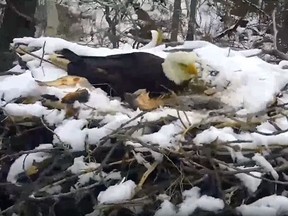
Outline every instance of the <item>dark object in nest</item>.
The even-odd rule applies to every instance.
[[[80,103],[84,103],[88,102],[90,95],[88,91],[86,90],[88,89],[79,89],[74,92],[69,93],[62,98],[61,102],[64,103],[68,104],[72,104],[76,101],[79,101]]]
[[[59,101],[59,98],[54,95],[46,94],[41,95],[42,98],[52,101]]]

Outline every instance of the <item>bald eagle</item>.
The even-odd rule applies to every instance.
[[[87,56],[80,56],[68,49],[64,49],[60,51],[60,55],[50,56],[50,61],[66,70],[69,76],[70,75],[85,77],[93,86],[98,87],[102,89],[112,96],[120,96],[122,99],[125,93],[132,93],[140,89],[145,89],[151,93],[151,95],[160,95],[169,91],[177,92],[184,89],[192,78],[198,76],[199,72],[198,68],[199,64],[199,60],[196,54],[192,52],[177,52],[168,54],[165,59],[150,53],[142,52],[136,52],[112,55],[103,57]]]

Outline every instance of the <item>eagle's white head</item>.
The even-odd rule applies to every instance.
[[[199,76],[201,72],[200,70],[201,66],[201,62],[198,56],[193,52],[188,52],[181,51],[177,52],[168,54],[163,63],[162,62],[162,67],[165,74],[167,78],[179,85],[185,81],[187,81],[191,79]]]

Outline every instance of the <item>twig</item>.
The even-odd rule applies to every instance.
[[[61,139],[58,134],[56,134],[53,130],[48,127],[43,118],[43,116],[40,117],[41,122],[46,129],[56,136],[61,145],[65,148],[67,148],[66,143],[64,143]]]
[[[180,115],[180,113],[179,109],[176,109],[177,113],[177,116],[181,123],[183,127],[187,130],[187,127],[183,121]]]
[[[268,136],[273,136],[281,134],[288,132],[288,129],[284,129],[286,130],[276,131],[271,133],[263,132],[256,130],[250,132],[252,132],[263,135]]]
[[[141,144],[142,146],[152,150],[159,153],[164,154],[164,151],[158,147],[155,147],[159,145],[154,143],[148,144],[147,144],[139,139],[137,138],[136,138],[129,136],[119,134],[118,136],[117,134],[117,138],[127,141],[130,141],[135,142]]]
[[[57,147],[56,147],[52,149],[36,149],[25,151],[21,151],[13,154],[7,155],[4,156],[0,158],[0,162],[8,158],[16,158],[22,155],[27,154],[37,153],[41,152],[50,153],[55,151],[59,151],[63,150],[63,148]]]
[[[281,59],[288,60],[288,55],[282,52],[278,49],[277,42],[277,37],[278,33],[276,19],[276,8],[275,8],[272,13],[273,32],[274,34],[273,43],[273,47],[275,47],[271,50],[264,49],[264,48],[262,49],[263,53],[273,55],[280,58]]]
[[[263,48],[262,47],[262,51],[263,53],[273,55],[279,58],[284,60],[288,60],[288,55],[284,53],[279,50],[275,49],[268,49],[270,50]]]
[[[277,36],[278,32],[276,24],[276,7],[275,7],[272,13],[273,29],[274,36],[273,41],[274,49],[277,50],[278,50],[277,45]]]
[[[96,206],[94,207],[97,209],[104,209],[102,208],[112,207],[116,205],[118,206],[125,207],[125,206],[129,207],[138,206],[142,206],[146,204],[152,203],[153,201],[152,199],[147,196],[145,196],[143,197],[127,201],[118,202],[114,204],[99,204]]]
[[[158,165],[159,163],[159,162],[155,161],[147,170],[143,175],[141,179],[140,180],[140,181],[137,186],[137,190],[143,189],[142,188],[142,187],[146,180],[149,176],[155,169]]]
[[[269,19],[270,19],[270,17],[265,11],[260,8],[255,4],[247,0],[240,0],[244,3],[246,3],[250,6],[253,7],[257,10],[263,14]]]
[[[103,161],[102,161],[99,169],[101,169],[105,167],[106,167],[108,161],[115,150],[119,144],[119,143],[115,144],[114,144],[108,153],[105,157]]]
[[[45,52],[46,41],[45,40],[42,48],[42,53],[41,60],[39,66],[41,66],[44,58]]]
[[[65,193],[61,193],[53,195],[49,195],[44,197],[36,197],[34,193],[29,196],[29,199],[34,200],[42,201],[44,200],[51,199],[55,199],[53,200],[58,199],[64,197],[68,197],[78,193],[87,191],[99,185],[100,184],[101,184],[100,182],[96,182],[96,183],[91,184],[87,186],[80,188],[77,189],[77,190]]]
[[[250,173],[251,172],[246,172],[248,173],[244,173],[252,177],[263,180],[269,182],[282,185],[288,185],[288,182],[281,181],[277,180],[273,180],[263,177],[259,177],[255,175]],[[227,167],[230,167],[230,168],[240,172],[244,170],[233,166],[232,167],[230,166],[226,163],[217,159],[213,159],[214,161]]]
[[[57,64],[54,63],[50,61],[40,57],[32,53],[27,51],[20,47],[19,48],[20,50],[26,54],[31,55],[31,56],[40,60],[42,59],[42,61],[49,63],[57,67],[58,67]]]
[[[147,112],[145,111],[144,111],[140,113],[133,118],[132,118],[126,122],[120,125],[120,127],[119,127],[110,134],[102,138],[96,148],[95,147],[91,153],[93,155],[98,149],[98,148],[108,141],[112,136],[116,134],[127,125],[137,119],[142,116]]]
[[[208,151],[204,152],[206,153],[208,160],[212,166],[213,167],[214,175],[216,180],[217,186],[218,189],[221,194],[221,198],[223,201],[226,207],[227,206],[228,206],[225,199],[225,195],[222,187],[221,180],[220,176],[217,170],[217,168],[215,162],[212,158],[211,156],[211,152],[210,151],[206,152]]]

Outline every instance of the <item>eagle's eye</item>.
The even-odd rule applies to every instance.
[[[178,64],[181,69],[181,70],[190,75],[196,75],[196,76],[198,75],[198,71],[195,64],[191,63],[192,64],[188,64],[180,63]]]

